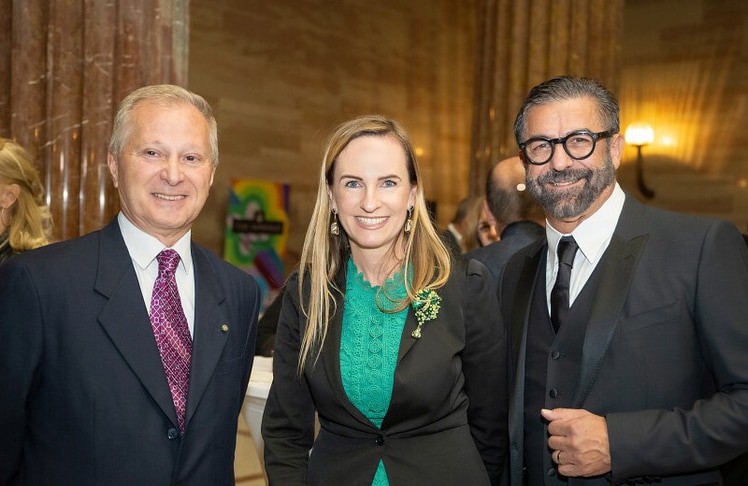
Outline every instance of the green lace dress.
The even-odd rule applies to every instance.
[[[377,305],[377,298],[381,307],[393,309],[395,305],[379,293],[380,287],[369,285],[358,270],[350,258],[347,264],[347,279],[340,351],[340,364],[343,387],[349,399],[376,427],[380,428],[390,404],[394,380],[394,375],[401,338],[407,314],[407,307],[396,313],[383,312]],[[398,299],[405,297],[405,287],[401,271],[385,282],[384,286],[389,296]],[[383,462],[380,461],[371,486],[388,486],[389,484]]]

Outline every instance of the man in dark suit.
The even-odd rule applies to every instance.
[[[514,379],[510,410],[511,485],[596,485],[654,483],[666,485],[722,485],[719,466],[748,450],[748,253],[736,227],[728,222],[682,215],[644,206],[622,191],[615,179],[625,142],[619,132],[619,108],[614,96],[595,80],[560,76],[532,88],[517,117],[514,131],[526,169],[528,187],[547,212],[546,238],[514,255],[505,267],[500,292],[502,312],[509,329]]]
[[[466,250],[468,243],[468,239],[476,237],[470,233],[470,226],[474,227],[477,220],[477,215],[471,212],[474,208],[474,199],[467,197],[459,201],[458,207],[452,219],[446,228],[443,229],[440,234],[444,243],[456,259],[461,259],[463,254]]]
[[[544,229],[540,223],[544,221],[542,209],[534,198],[526,189],[524,167],[519,157],[515,156],[499,161],[489,173],[486,182],[486,203],[490,212],[495,219],[500,235],[500,241],[472,250],[463,256],[467,259],[475,259],[485,264],[494,280],[498,282],[504,265],[515,252],[544,236]]]
[[[129,94],[121,104],[114,123],[108,165],[120,198],[121,214],[102,230],[19,256],[0,269],[0,428],[0,485],[234,485],[233,465],[237,423],[252,363],[259,296],[255,280],[191,241],[191,226],[206,201],[218,160],[216,122],[205,99],[174,85],[144,87]]]

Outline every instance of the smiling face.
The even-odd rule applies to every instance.
[[[397,257],[402,256],[391,252],[398,249],[397,243],[402,237],[408,209],[414,205],[417,187],[411,184],[407,169],[406,154],[400,142],[393,136],[367,136],[357,137],[349,143],[336,160],[331,184],[327,186],[332,208],[337,211],[339,220],[348,237],[354,262],[367,261],[381,263],[390,255]]]
[[[115,186],[118,190],[122,212],[135,226],[158,239],[167,246],[171,246],[188,231],[204,205],[213,179],[215,168],[212,163],[208,124],[202,114],[189,103],[177,103],[167,104],[144,100],[133,109],[129,134],[123,145],[118,160],[110,153],[108,157],[108,164]]]
[[[573,160],[560,145],[556,145],[552,159],[544,165],[527,164],[527,184],[530,191],[545,209],[548,220],[554,228],[564,233],[569,233],[602,206],[613,191],[617,169],[619,165],[623,148],[623,137],[617,134],[607,140],[598,140],[593,155],[583,160]],[[595,103],[591,98],[575,98],[533,107],[528,111],[525,140],[534,137],[558,138],[578,130],[588,130],[592,132],[600,132],[611,128],[601,125]]]

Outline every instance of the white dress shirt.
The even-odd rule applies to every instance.
[[[145,304],[149,314],[153,289],[158,273],[158,262],[156,258],[161,251],[166,248],[158,239],[142,231],[132,223],[120,212],[118,216],[118,221],[124,241],[132,260]],[[194,338],[194,316],[195,288],[192,256],[191,251],[191,231],[188,231],[172,248],[180,254],[180,262],[176,269],[175,274],[181,302],[187,321],[190,333]]]
[[[571,274],[569,297],[570,306],[572,304],[586,283],[608,246],[611,240],[625,201],[625,194],[616,181],[614,189],[610,196],[598,210],[571,232],[579,247],[575,257]],[[569,236],[559,232],[546,220],[546,233],[548,244],[548,252],[546,270],[547,305],[550,313],[550,297],[558,269],[557,245],[563,236]]]

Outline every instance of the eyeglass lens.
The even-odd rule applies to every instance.
[[[554,151],[555,144],[561,143],[569,156],[575,159],[580,160],[590,156],[595,147],[595,139],[591,133],[573,133],[561,139],[554,140],[546,139],[535,139],[528,142],[525,148],[525,154],[533,163],[540,164],[547,162],[552,158]]]

